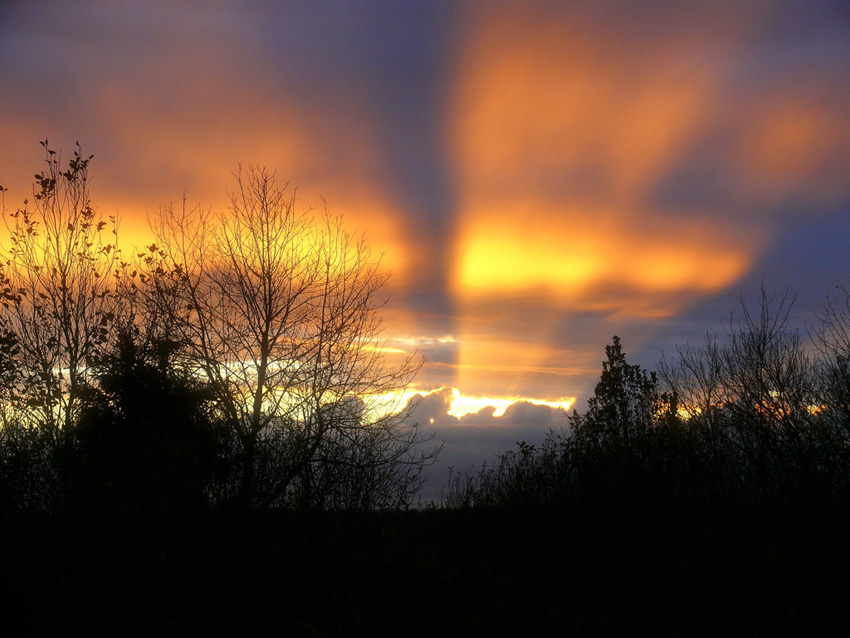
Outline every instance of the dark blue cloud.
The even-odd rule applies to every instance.
[[[467,471],[479,469],[483,463],[491,463],[497,455],[512,449],[521,441],[533,445],[540,445],[550,431],[562,432],[568,429],[568,420],[562,410],[521,401],[510,405],[501,416],[494,416],[495,408],[487,407],[459,418],[447,413],[451,406],[451,389],[445,388],[413,400],[419,401],[407,422],[422,424],[425,431],[444,444],[438,463],[430,469],[428,482],[422,494],[423,499],[437,498],[441,490],[446,487],[451,471]]]

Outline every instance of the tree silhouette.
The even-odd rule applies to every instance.
[[[745,304],[732,316],[724,341],[708,334],[703,346],[680,346],[673,361],[663,359],[660,365],[661,377],[666,386],[681,397],[681,409],[688,413],[687,428],[696,434],[703,459],[714,468],[711,478],[717,492],[727,491],[727,497],[753,501],[822,498],[846,482],[846,447],[831,417],[842,412],[829,389],[819,394],[818,388],[830,388],[830,370],[836,370],[831,362],[840,361],[840,354],[822,339],[820,363],[813,356],[818,350],[806,346],[801,332],[788,326],[793,300],[788,294],[769,293],[763,285],[757,311],[751,311]]]
[[[606,346],[606,359],[603,363],[600,379],[595,388],[593,396],[588,400],[587,411],[581,415],[574,411],[571,420],[575,443],[584,447],[630,449],[653,427],[660,399],[656,375],[642,370],[639,365],[628,364],[619,337],[614,335],[611,345]]]
[[[382,346],[380,313],[387,277],[363,240],[350,235],[336,216],[296,210],[294,198],[264,168],[240,172],[229,210],[215,215],[208,211],[164,208],[152,227],[159,240],[127,260],[118,252],[116,219],[111,242],[103,238],[107,226],[88,200],[89,161],[78,148],[66,167],[44,141],[46,170],[36,176],[33,204],[3,215],[10,238],[0,261],[0,467],[8,500],[48,509],[87,491],[106,503],[130,494],[133,508],[175,507],[178,502],[238,503],[245,507],[293,506],[354,509],[408,506],[420,484],[422,468],[435,458],[437,449],[424,449],[421,428],[404,423],[413,406],[403,401],[403,391],[422,365],[414,354],[391,362]]]
[[[43,484],[43,497],[59,497],[67,483],[66,465],[75,449],[75,426],[79,416],[81,394],[89,379],[91,358],[106,344],[114,317],[116,300],[113,294],[113,267],[117,258],[115,236],[103,236],[108,224],[92,209],[89,193],[89,156],[82,155],[79,144],[66,166],[44,139],[45,170],[35,175],[32,200],[25,199],[22,207],[10,212],[3,208],[3,218],[10,240],[0,254],[0,293],[2,308],[0,323],[3,382],[0,390],[5,438],[22,461],[24,448],[31,451],[29,466],[41,473],[33,485]]]
[[[417,452],[422,438],[420,429],[402,424],[409,410],[401,402],[401,392],[421,366],[411,355],[396,365],[389,362],[381,349],[379,310],[385,301],[380,294],[387,280],[363,241],[348,235],[339,218],[296,209],[294,193],[288,194],[267,170],[253,168],[239,175],[229,211],[220,215],[198,210],[163,208],[153,227],[159,244],[149,247],[146,279],[158,302],[147,305],[174,313],[168,322],[176,328],[175,338],[183,347],[175,354],[207,382],[215,394],[219,415],[231,434],[234,467],[239,467],[232,489],[224,488],[219,497],[238,500],[244,507],[287,504],[314,497],[318,468],[347,467],[373,472],[387,471],[399,481],[417,481],[418,469],[432,460],[436,451]],[[413,471],[398,472],[400,465]],[[358,406],[353,419],[351,406]]]
[[[159,352],[142,350],[126,335],[121,335],[114,350],[97,361],[96,383],[86,388],[77,432],[78,444],[73,473],[75,504],[128,514],[176,513],[208,504],[210,485],[218,468],[219,438],[210,407],[211,395],[197,380],[164,363],[169,360]],[[160,344],[166,350],[170,344]]]

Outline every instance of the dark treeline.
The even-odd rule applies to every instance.
[[[607,348],[601,376],[585,412],[569,415],[569,432],[551,432],[539,448],[522,443],[479,471],[454,474],[444,498],[449,507],[530,506],[566,506],[577,503],[630,503],[642,508],[649,503],[704,509],[755,506],[843,509],[850,503],[850,297],[845,292],[828,303],[817,324],[804,331],[789,326],[792,298],[763,290],[759,308],[754,313],[745,305],[734,315],[722,338],[709,334],[702,345],[678,347],[673,357],[662,359],[657,374],[628,363],[618,336]]]
[[[412,357],[388,362],[380,346],[380,310],[387,278],[363,241],[352,236],[328,212],[299,211],[293,196],[265,169],[252,168],[238,174],[228,210],[216,213],[199,208],[165,206],[150,221],[156,243],[129,251],[118,242],[119,220],[102,218],[89,202],[89,158],[78,148],[66,166],[45,141],[45,170],[37,174],[32,197],[15,209],[2,209],[7,232],[0,267],[0,508],[38,512],[76,510],[147,515],[194,508],[358,510],[408,508],[418,492],[423,470],[437,455],[418,427],[404,424],[411,408],[397,398],[422,365]]]
[[[493,528],[481,537],[477,555],[503,561],[513,550],[525,557],[487,593],[507,588],[524,609],[534,610],[528,621],[533,633],[549,635],[572,631],[582,635],[843,635],[850,618],[850,436],[850,296],[843,289],[828,304],[816,323],[801,331],[790,326],[791,297],[764,291],[755,313],[742,304],[721,337],[709,335],[701,345],[680,347],[652,373],[628,363],[618,336],[607,348],[600,379],[583,413],[572,412],[567,432],[550,432],[540,447],[522,443],[476,471],[454,472],[443,494],[443,506],[454,512],[489,518]],[[511,626],[505,617],[492,627]]]
[[[739,311],[722,337],[681,348],[653,374],[627,362],[618,337],[607,348],[599,383],[583,414],[571,414],[568,432],[552,432],[539,448],[522,443],[479,471],[454,474],[439,505],[412,509],[423,472],[438,454],[419,428],[406,425],[412,407],[390,398],[414,377],[416,360],[388,361],[379,345],[381,294],[386,279],[367,250],[326,213],[301,212],[268,172],[255,168],[238,175],[230,210],[220,215],[199,209],[164,207],[152,222],[156,243],[127,255],[117,243],[117,219],[102,220],[88,202],[88,159],[77,150],[66,167],[45,142],[46,170],[37,175],[32,201],[3,214],[8,232],[0,266],[0,621],[9,635],[348,635],[784,635],[844,633],[850,607],[850,507],[850,311],[847,294],[828,304],[819,324],[804,332],[789,327],[790,299],[764,292],[758,312]]]

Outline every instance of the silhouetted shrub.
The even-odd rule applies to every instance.
[[[100,360],[96,376],[98,383],[84,394],[84,407],[77,427],[78,447],[73,461],[72,486],[74,504],[125,513],[174,512],[208,505],[210,485],[215,477],[219,456],[220,434],[210,409],[211,395],[198,381],[172,368],[161,366],[128,338],[122,338],[115,352]]]
[[[621,509],[664,507],[725,508],[742,506],[799,507],[847,507],[850,494],[850,446],[847,435],[845,371],[850,342],[847,315],[833,311],[826,315],[819,342],[822,359],[816,361],[803,346],[799,333],[787,328],[790,301],[763,293],[760,311],[754,316],[744,307],[739,320],[730,326],[725,344],[710,335],[703,346],[679,348],[676,362],[661,361],[662,388],[655,375],[627,362],[618,336],[606,349],[600,380],[584,414],[572,412],[569,433],[550,433],[539,449],[521,442],[516,450],[501,454],[493,465],[471,472],[453,473],[442,499],[446,507],[584,506]]]

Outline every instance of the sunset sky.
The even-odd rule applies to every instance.
[[[349,229],[364,233],[392,272],[384,334],[393,348],[419,351],[427,361],[413,388],[427,396],[417,415],[448,441],[447,458],[454,463],[500,451],[523,435],[565,425],[559,405],[582,404],[598,378],[605,345],[618,333],[631,360],[652,368],[663,351],[721,330],[741,297],[756,300],[760,282],[799,293],[794,318],[811,321],[831,289],[850,283],[850,8],[846,1],[492,2],[391,1],[41,2],[0,3],[0,183],[7,188],[6,208],[20,206],[40,165],[42,138],[69,156],[77,139],[93,155],[93,203],[104,214],[120,213],[124,243],[145,241],[146,215],[186,194],[190,203],[224,208],[238,163],[267,165],[298,191],[300,203],[344,214]]]

